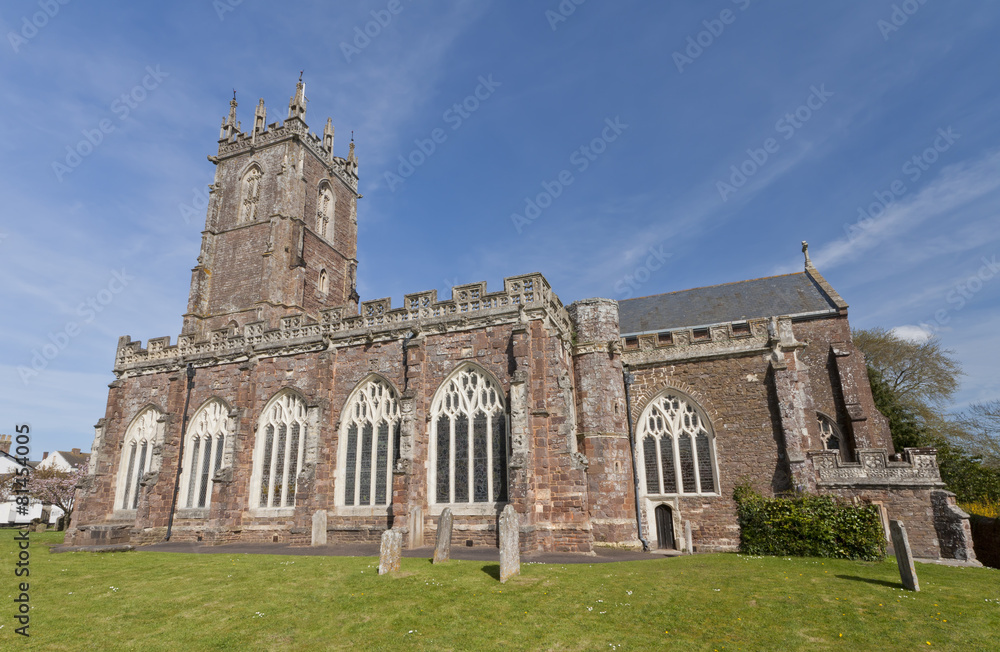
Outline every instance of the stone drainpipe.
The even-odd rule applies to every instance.
[[[625,388],[626,408],[626,416],[628,424],[628,432],[631,456],[634,493],[638,537],[641,542],[643,547],[643,551],[649,551],[650,548],[649,541],[643,537],[643,529],[641,505],[639,493],[640,487],[637,472],[637,465],[634,432],[631,411],[631,406],[630,387],[634,380],[634,375],[628,370],[627,366],[623,365],[623,376]]]

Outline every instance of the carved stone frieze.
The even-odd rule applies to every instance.
[[[885,449],[859,449],[857,452],[858,462],[845,462],[841,459],[839,451],[815,451],[808,453],[814,464],[820,486],[904,486],[943,487],[934,449],[905,448],[902,461],[892,461]]]

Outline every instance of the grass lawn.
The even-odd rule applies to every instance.
[[[145,553],[49,553],[48,546],[61,542],[62,533],[30,534],[30,640],[15,634],[14,612],[16,547],[13,530],[2,530],[0,536],[5,614],[0,614],[0,649],[89,650],[303,650],[344,649],[511,650],[801,650],[1000,650],[1000,571],[917,564],[921,593],[902,591],[894,560],[876,563],[806,558],[755,558],[722,554],[593,565],[525,564],[521,576],[499,585],[497,564],[455,561],[437,567],[422,559],[404,559],[398,575],[378,577],[375,558]]]

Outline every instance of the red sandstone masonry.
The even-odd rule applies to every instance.
[[[615,301],[587,299],[565,309],[541,274],[507,278],[502,291],[488,293],[484,284],[457,286],[448,301],[438,301],[434,291],[405,296],[403,308],[392,308],[388,300],[358,301],[353,293],[357,261],[357,159],[334,157],[329,139],[308,133],[301,102],[293,104],[293,118],[252,134],[236,134],[234,117],[224,125],[198,265],[192,271],[191,295],[180,342],[121,340],[106,411],[96,430],[93,472],[80,494],[67,542],[126,541],[141,544],[162,540],[170,517],[184,420],[212,397],[225,401],[235,426],[224,472],[213,485],[208,514],[175,511],[172,536],[178,540],[310,543],[312,514],[328,512],[328,541],[376,541],[388,526],[407,529],[412,544],[431,540],[437,521],[428,486],[431,404],[440,386],[461,364],[474,363],[494,376],[504,395],[512,437],[507,496],[520,516],[522,550],[591,551],[594,544],[633,544],[637,537],[634,486],[622,372],[626,363],[636,376],[631,390],[633,426],[648,403],[668,387],[685,393],[705,411],[714,430],[719,473],[719,495],[670,497],[678,526],[690,520],[696,550],[734,550],[740,540],[732,489],[743,481],[769,496],[793,488],[792,471],[817,474],[807,453],[820,447],[816,412],[832,417],[855,448],[892,450],[885,419],[875,410],[861,354],[852,346],[844,301],[834,296],[838,313],[805,321],[751,319],[751,332],[738,334],[727,324],[712,325],[707,341],[679,329],[667,344],[642,334],[639,349],[622,351]],[[391,504],[362,516],[336,505],[340,416],[351,393],[371,374],[379,374],[400,397],[404,456],[393,471]],[[878,476],[843,480],[857,470],[834,465],[830,493],[883,504],[888,516],[906,522],[915,555],[933,557],[959,546],[967,526],[936,483],[931,454],[923,454],[922,476],[901,461],[875,471],[910,474],[900,486],[879,486]],[[267,403],[282,390],[295,390],[308,406],[315,452],[298,475],[295,509],[281,517],[250,509],[249,491],[258,421]],[[141,489],[138,510],[115,510],[114,500],[126,430],[147,405],[163,414],[153,473]],[[455,545],[497,546],[496,514],[469,514],[455,507]],[[239,224],[241,177],[252,162],[263,170],[256,222]],[[328,180],[336,198],[331,239],[316,235],[317,190]],[[185,368],[190,362],[196,373],[188,407]],[[807,271],[831,298],[836,294],[807,263]],[[326,270],[330,291],[319,292],[319,270]],[[644,537],[652,538],[652,526],[644,516]]]

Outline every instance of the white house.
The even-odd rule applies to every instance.
[[[54,467],[66,471],[70,471],[89,461],[90,453],[83,453],[79,448],[75,448],[70,451],[57,451],[51,454],[44,452],[42,462],[28,461],[28,467],[41,469]],[[25,524],[42,516],[43,506],[40,502],[32,501],[27,514],[17,514],[16,496],[12,494],[6,502],[0,503],[0,524]],[[0,476],[15,473],[24,466],[9,453],[11,441],[10,435],[0,435]],[[64,514],[62,509],[52,506],[48,523],[55,524],[58,518]]]

